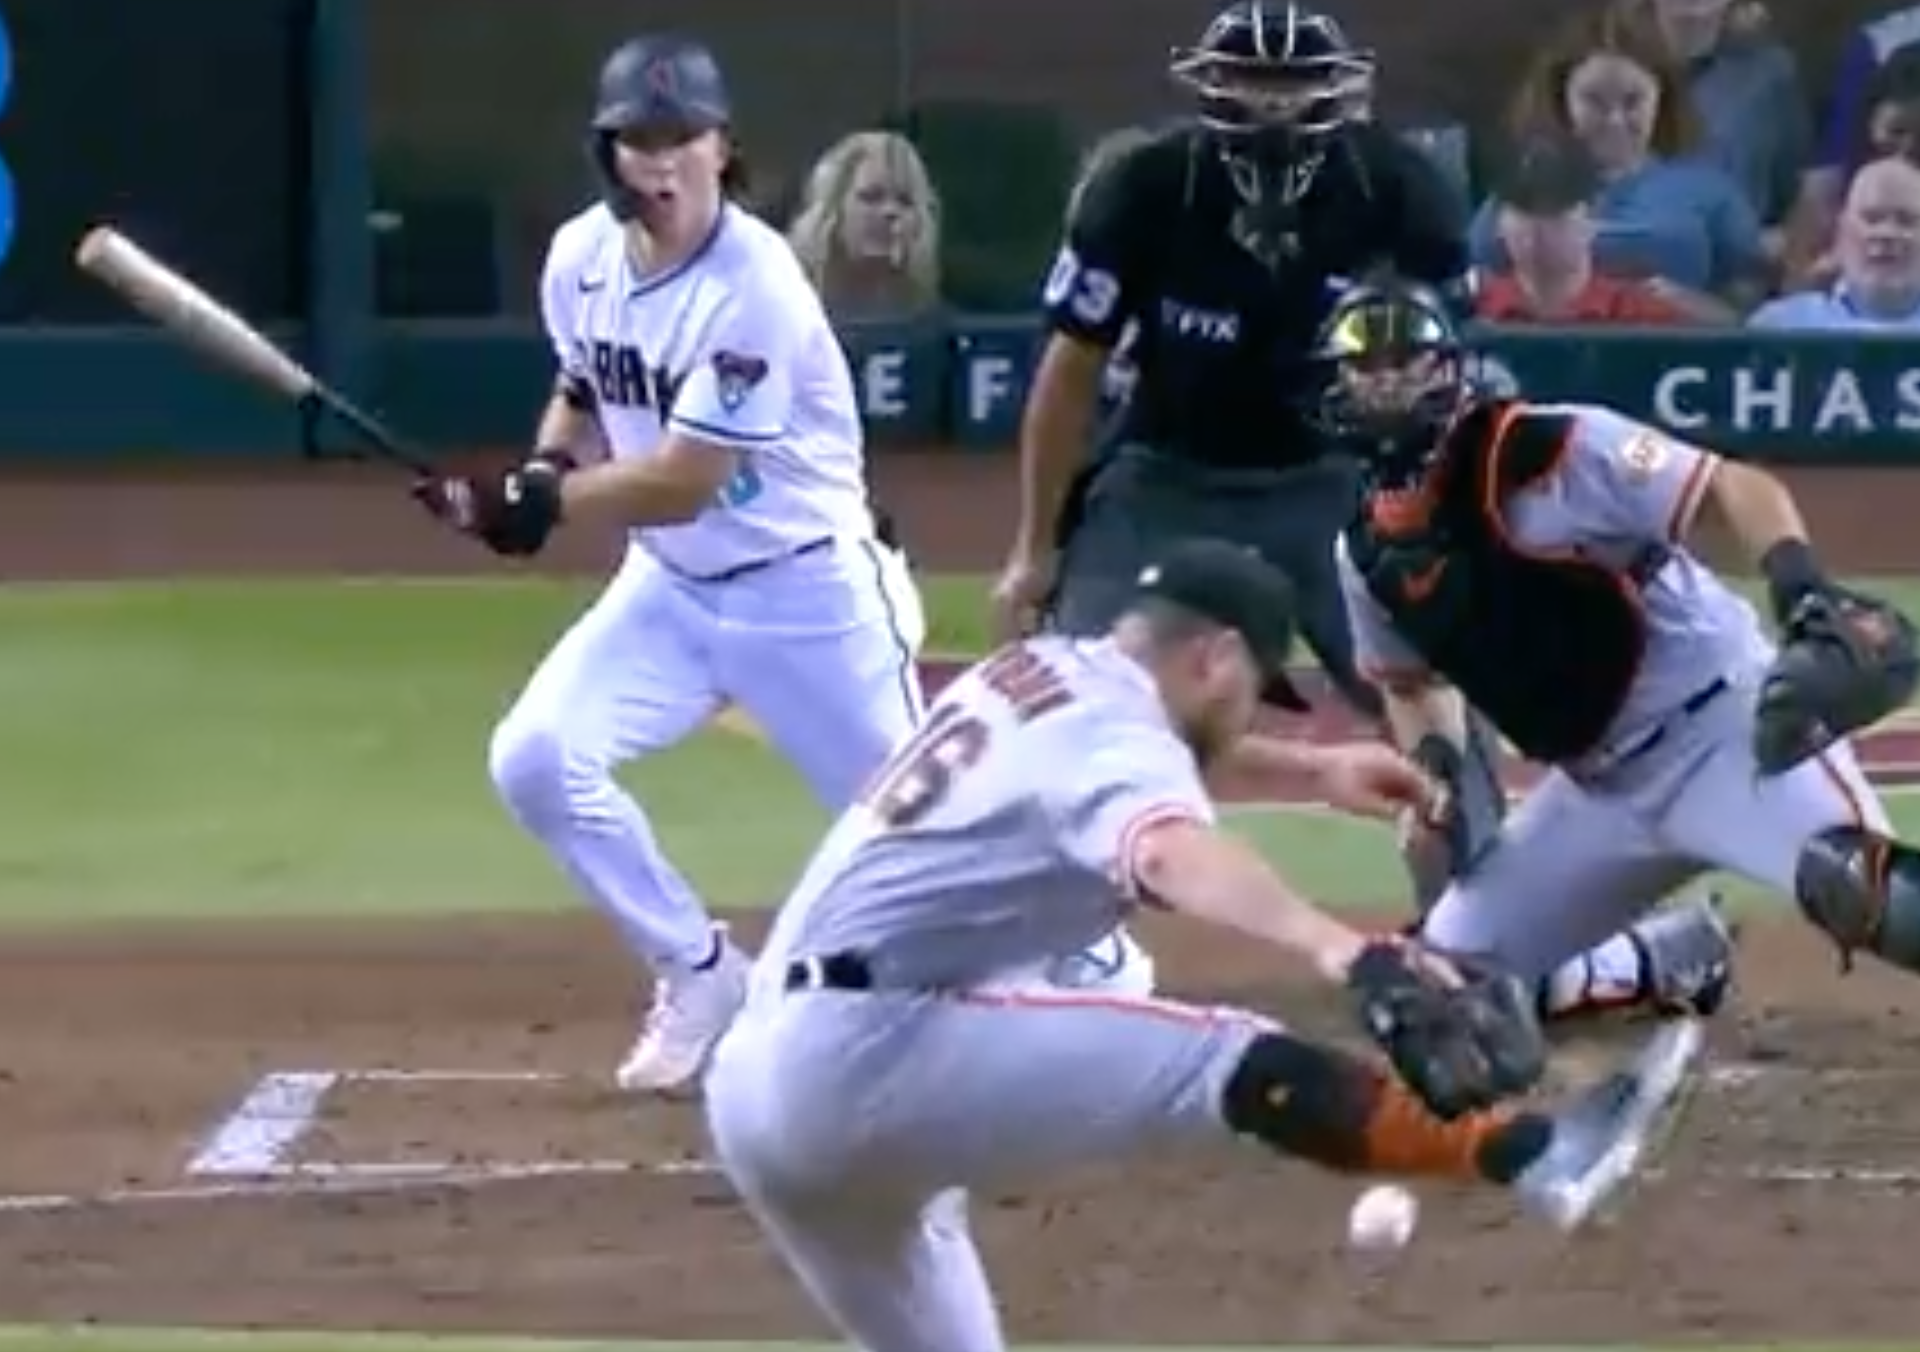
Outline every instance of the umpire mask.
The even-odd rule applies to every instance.
[[[1331,17],[1287,0],[1234,0],[1215,17],[1195,46],[1174,51],[1170,73],[1196,95],[1201,124],[1210,132],[1242,205],[1234,223],[1237,242],[1263,261],[1277,266],[1296,248],[1297,209],[1344,128],[1367,115],[1375,67],[1372,55],[1354,48]]]

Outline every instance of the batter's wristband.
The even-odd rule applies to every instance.
[[[560,448],[541,448],[536,450],[530,458],[530,462],[548,466],[563,476],[579,468],[579,461],[570,451]]]

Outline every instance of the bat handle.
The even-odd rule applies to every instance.
[[[346,425],[381,456],[411,471],[418,480],[438,479],[439,473],[422,454],[399,442],[397,438],[375,419],[345,397],[323,387],[317,387],[302,398],[303,405],[310,399],[320,408]]]

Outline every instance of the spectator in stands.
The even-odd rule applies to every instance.
[[[1764,293],[1769,270],[1757,215],[1736,183],[1720,168],[1697,157],[1697,124],[1684,83],[1662,52],[1606,13],[1588,12],[1537,59],[1514,104],[1509,123],[1516,145],[1542,135],[1573,134],[1591,153],[1603,181],[1592,206],[1595,260],[1607,275],[1656,279],[1671,296],[1687,296],[1690,309],[1713,297],[1743,312]],[[1498,204],[1488,202],[1475,218],[1472,239],[1477,265],[1491,272],[1510,266],[1496,228]]]
[[[1920,5],[1909,5],[1890,11],[1858,28],[1849,39],[1829,91],[1827,112],[1816,156],[1817,172],[1809,186],[1807,224],[1823,247],[1839,208],[1843,191],[1853,171],[1871,157],[1867,149],[1873,104],[1885,93],[1877,79],[1896,55],[1920,42]]]
[[[1875,69],[1863,98],[1864,112],[1857,136],[1836,141],[1829,137],[1822,163],[1809,176],[1801,223],[1803,232],[1792,276],[1809,287],[1825,285],[1837,277],[1837,261],[1831,247],[1842,195],[1851,176],[1862,163],[1891,155],[1903,155],[1920,163],[1920,45],[1901,48]],[[1835,153],[1841,157],[1827,162]]]
[[[1810,110],[1794,56],[1781,43],[1736,21],[1733,0],[1617,0],[1617,16],[1663,50],[1683,76],[1703,131],[1702,151],[1739,183],[1767,231],[1768,255],[1778,261],[1786,252],[1786,225],[1803,191],[1803,177],[1810,166],[1812,143]]]
[[[1826,288],[1798,292],[1763,305],[1749,320],[1752,327],[1777,330],[1897,330],[1920,333],[1920,169],[1908,158],[1890,157],[1870,163],[1858,172],[1849,188],[1837,230],[1838,280]]]
[[[1549,136],[1527,143],[1513,159],[1497,187],[1496,229],[1511,267],[1486,278],[1477,291],[1476,306],[1480,318],[1502,324],[1671,324],[1726,321],[1732,317],[1726,306],[1713,298],[1669,293],[1658,279],[1609,277],[1595,268],[1593,204],[1601,189],[1600,172],[1583,145],[1566,136]]]
[[[871,130],[850,134],[831,148],[813,167],[787,236],[835,321],[900,320],[921,316],[939,306],[940,203],[923,160],[910,141],[894,132]]]

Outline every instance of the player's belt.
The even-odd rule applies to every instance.
[[[783,986],[786,991],[826,990],[845,991],[868,991],[874,988],[872,968],[866,958],[855,952],[840,952],[825,955],[796,959],[787,966]]]
[[[1670,731],[1680,723],[1697,715],[1731,687],[1726,677],[1718,677],[1686,698],[1675,711],[1646,733],[1607,759],[1607,768],[1616,769],[1649,754],[1666,739]]]
[[[734,581],[788,561],[819,552],[833,544],[833,536],[825,536],[806,542],[791,550],[769,557],[752,561],[712,574],[696,574],[687,572],[659,557],[655,556],[668,571],[685,580],[703,584],[721,583]]]

